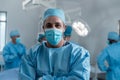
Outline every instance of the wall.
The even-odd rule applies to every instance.
[[[7,43],[10,39],[9,35],[10,31],[15,29],[19,30],[19,31],[21,35],[22,42],[26,45],[27,48],[30,48],[34,43],[35,45],[38,29],[38,25],[39,19],[40,9],[34,9],[26,11],[25,12],[22,8],[22,0],[9,0],[11,1],[7,0],[0,0],[0,11],[7,11],[7,30],[6,37],[6,41]]]
[[[118,21],[120,18],[120,0],[74,0],[76,1],[72,0],[71,1],[69,0],[60,0],[59,2],[58,0],[59,7],[61,7],[67,11],[73,10],[77,8],[81,8],[81,16],[78,16],[78,19],[81,18],[88,23],[89,26],[91,31],[90,32],[87,37],[82,37],[78,36],[73,30],[72,40],[78,43],[88,49],[91,55],[91,64],[94,65],[96,64],[96,59],[98,55],[105,46],[107,46],[107,38],[108,32],[113,31],[119,32],[118,27]],[[72,12],[71,17],[72,18],[73,18],[79,13],[77,12]]]

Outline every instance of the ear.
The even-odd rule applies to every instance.
[[[45,28],[46,27],[42,26],[44,32],[45,34]]]
[[[44,31],[44,26],[42,26],[42,27]]]

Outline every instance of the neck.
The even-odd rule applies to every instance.
[[[64,45],[64,39],[63,39],[58,43],[60,44],[53,46],[55,45],[51,45],[51,44],[47,42],[46,45],[47,47],[52,48],[58,48]]]
[[[16,44],[16,41],[12,40],[12,43],[15,44]]]

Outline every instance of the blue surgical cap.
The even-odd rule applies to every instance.
[[[117,32],[109,32],[108,35],[108,39],[114,40],[118,41],[119,40],[119,36]]]
[[[42,33],[38,35],[38,41],[39,41],[43,38],[45,38],[45,34],[42,34]]]
[[[59,18],[65,23],[65,17],[64,12],[60,9],[54,8],[50,8],[46,10],[44,14],[43,21],[45,21],[48,17],[53,16],[55,16]]]
[[[67,24],[66,29],[64,33],[65,36],[71,36],[72,30],[72,26],[68,25]]]
[[[12,30],[10,33],[10,37],[19,36],[20,36],[20,33],[16,30]]]

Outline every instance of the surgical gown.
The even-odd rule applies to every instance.
[[[31,48],[28,55],[24,56],[20,67],[19,79],[22,80],[40,80],[41,77],[42,79],[43,80],[89,80],[90,72],[90,56],[88,51],[82,47],[79,46],[69,42],[66,42],[63,47],[57,48],[50,48],[46,47],[45,42],[42,43],[42,44],[33,49]]]
[[[99,67],[101,71],[106,71],[107,72],[106,79],[107,80],[120,80],[120,42],[116,43],[115,43],[107,47],[102,51],[98,57],[97,64],[98,62],[98,67]],[[105,64],[105,61],[107,61],[108,65]]]
[[[26,49],[24,45],[20,43],[14,44],[11,42],[10,42],[7,44],[6,45],[3,49],[3,56],[5,63],[5,67],[6,71],[8,69],[16,68],[19,67],[21,61],[21,57],[26,53]]]

